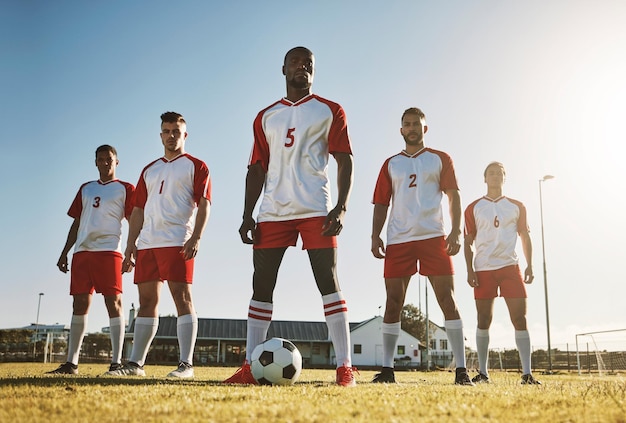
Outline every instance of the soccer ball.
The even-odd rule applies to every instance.
[[[280,338],[272,338],[260,344],[253,351],[251,357],[251,371],[253,376],[260,385],[291,385],[295,383],[301,373],[302,367],[302,358],[301,354],[294,344],[288,340]]]

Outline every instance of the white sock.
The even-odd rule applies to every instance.
[[[177,332],[180,354],[180,361],[185,362],[191,365],[193,364],[193,352],[197,336],[198,324],[198,319],[196,314],[188,314],[186,315],[178,316],[177,321]]]
[[[476,338],[477,350],[479,366],[479,372],[487,376],[488,376],[488,359],[490,335],[489,334],[489,329],[483,329],[477,328],[476,333]]]
[[[125,321],[123,316],[118,316],[120,317],[109,318],[110,330],[110,334],[112,349],[112,363],[121,363],[122,353],[124,341],[125,329]]]
[[[137,317],[135,321],[133,342],[133,346],[130,358],[131,361],[140,365],[143,366],[148,352],[149,347],[158,329],[159,321],[158,317]]]
[[[246,361],[250,363],[252,353],[255,347],[266,340],[272,317],[273,307],[273,303],[262,302],[250,299],[247,326],[246,355]]]
[[[383,349],[382,366],[387,367],[394,368],[394,360],[396,347],[400,332],[401,328],[401,322],[389,323],[384,323],[383,321],[382,326]]]
[[[463,324],[461,319],[457,319],[455,320],[447,320],[443,323],[446,330],[448,340],[450,343],[455,360],[455,368],[466,368],[464,339],[463,330]]]
[[[530,338],[528,330],[524,330],[520,331],[516,330],[515,333],[515,340],[518,350],[522,366],[523,374],[531,374],[531,349]]]
[[[329,295],[322,296],[325,318],[328,328],[330,337],[335,351],[337,367],[347,366],[351,368],[350,337],[349,324],[347,314],[347,305],[340,291]]]
[[[83,315],[72,315],[68,345],[68,352],[67,361],[76,365],[78,364],[79,356],[82,343],[87,330],[88,314]]]

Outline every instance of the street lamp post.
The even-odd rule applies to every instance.
[[[545,252],[544,227],[543,216],[542,183],[555,177],[552,175],[545,175],[539,181],[540,208],[541,224],[541,232],[542,250],[543,266],[544,288],[547,335],[547,345],[548,365],[547,374],[552,374],[551,343],[549,316],[548,284],[547,277],[547,272]]]
[[[36,346],[38,338],[39,315],[40,312],[41,298],[41,297],[45,294],[41,292],[40,291],[38,298],[38,303],[36,320],[35,327],[35,338],[33,350],[33,359],[35,359],[36,353]]]

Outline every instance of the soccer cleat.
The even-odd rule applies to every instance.
[[[376,374],[375,375],[372,381],[372,383],[396,383],[395,377],[394,370],[393,368],[386,367],[382,367],[381,372]]]
[[[48,374],[61,374],[74,375],[78,374],[78,366],[72,363],[68,362],[66,362],[58,367],[57,369],[56,369],[45,373]]]
[[[229,384],[256,385],[258,385],[258,383],[252,374],[250,364],[245,360],[241,367],[230,377],[222,383]]]
[[[354,374],[354,371],[359,371],[354,367],[349,367],[344,365],[336,369],[336,384],[340,386],[347,387],[352,387],[356,386],[356,382]]]
[[[194,369],[192,365],[181,361],[178,366],[178,368],[169,373],[166,377],[175,378],[194,378]]]
[[[136,363],[132,362],[128,362],[127,364],[122,366],[115,370],[111,370],[105,373],[104,372],[104,376],[146,376],[143,366],[140,366]]]
[[[541,382],[533,378],[532,374],[524,374],[526,375],[522,375],[522,379],[521,384],[526,385],[526,384],[535,385],[541,385]]]
[[[474,384],[467,373],[466,368],[457,368],[456,370],[455,385],[471,386],[475,386]]]
[[[123,367],[124,366],[120,363],[111,363],[108,371],[110,372],[115,371]]]
[[[482,373],[478,373],[475,377],[471,379],[472,382],[476,384],[477,383],[490,383],[490,380],[488,376]]]

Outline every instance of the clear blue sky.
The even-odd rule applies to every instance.
[[[159,139],[159,114],[170,109],[185,114],[188,124],[187,152],[206,161],[213,177],[213,210],[197,259],[194,295],[199,317],[245,318],[251,291],[251,249],[240,242],[237,232],[242,212],[246,166],[252,143],[252,122],[257,112],[286,94],[281,69],[284,52],[296,45],[308,46],[317,56],[314,92],[344,105],[356,159],[354,189],[339,248],[339,276],[353,322],[376,316],[385,299],[381,262],[370,254],[371,196],[382,161],[404,148],[399,132],[401,111],[411,106],[421,107],[427,115],[426,145],[449,152],[455,163],[464,206],[487,192],[481,175],[487,163],[497,159],[506,165],[508,178],[504,193],[527,204],[534,246],[535,283],[529,287],[529,326],[534,347],[546,347],[538,180],[547,173],[557,176],[543,185],[545,236],[553,348],[575,343],[574,334],[594,330],[626,328],[624,254],[626,203],[624,153],[626,97],[626,3],[618,0],[488,1],[318,1],[312,2],[114,1],[104,2],[7,0],[0,18],[2,141],[4,162],[0,170],[2,208],[0,252],[4,272],[0,305],[0,328],[27,326],[36,320],[38,293],[43,292],[39,322],[45,324],[70,322],[69,277],[55,267],[72,220],[65,214],[80,184],[98,177],[93,150],[104,142],[119,148],[118,178],[136,183],[141,169],[164,152]],[[305,253],[298,248],[289,249],[279,275],[273,318],[321,321],[324,316]],[[472,291],[467,284],[462,254],[455,257],[457,298],[470,346],[474,345],[476,321]],[[514,346],[513,330],[503,301],[498,301],[492,333],[492,347]],[[89,331],[109,325],[101,296],[96,296],[90,312]],[[125,276],[125,312],[139,300],[131,277]],[[442,325],[444,321],[430,290],[430,318]],[[176,313],[168,292],[164,291],[160,314]],[[418,304],[421,295],[415,276],[406,301]]]

